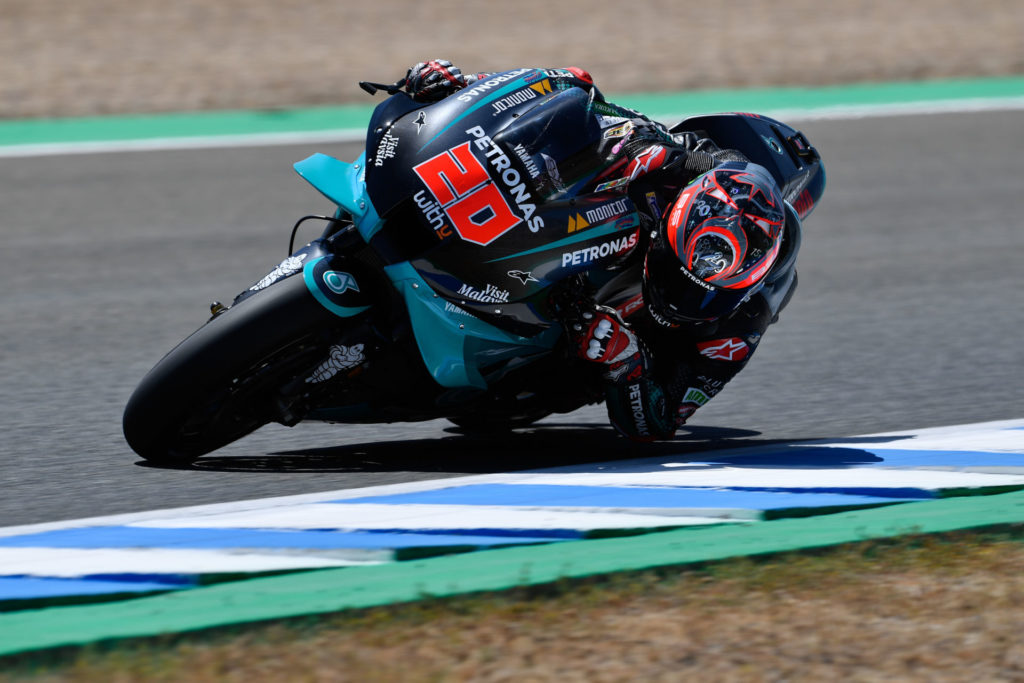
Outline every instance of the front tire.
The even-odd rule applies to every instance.
[[[328,347],[330,329],[340,320],[318,304],[309,292],[301,276],[290,276],[243,300],[212,319],[173,349],[145,376],[128,401],[123,418],[124,436],[133,450],[148,461],[165,465],[183,465],[244,436],[287,412],[288,406],[281,405],[277,390],[316,363]]]

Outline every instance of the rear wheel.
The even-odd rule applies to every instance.
[[[143,379],[126,406],[123,419],[124,436],[133,450],[147,460],[161,464],[184,464],[234,441],[273,420],[292,425],[300,419],[293,397],[280,389],[298,380],[325,355],[331,338],[331,330],[339,320],[314,300],[301,277],[289,277],[260,291],[213,318],[164,357]]]

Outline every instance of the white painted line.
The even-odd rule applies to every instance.
[[[0,158],[17,158],[149,151],[216,149],[308,144],[324,144],[358,142],[365,139],[365,128],[300,132],[198,136],[112,141],[66,142],[0,146]],[[1024,97],[986,98],[957,99],[874,105],[841,105],[801,109],[767,109],[757,113],[785,121],[845,120],[899,116],[1024,110]],[[670,114],[657,114],[652,117],[670,123],[705,112],[688,111]]]
[[[77,577],[109,574],[180,574],[193,575],[230,572],[256,572],[297,569],[308,569],[379,564],[391,561],[394,554],[390,551],[363,551],[361,559],[356,559],[352,550],[347,557],[330,557],[330,551],[319,551],[315,554],[298,554],[217,550],[114,549],[22,548],[4,548],[0,553],[0,576],[16,576]]]
[[[865,488],[893,489],[910,488],[933,490],[948,488],[994,487],[1009,485],[1024,485],[1024,474],[996,474],[924,469],[905,470],[889,468],[851,467],[846,468],[788,467],[772,467],[768,468],[708,465],[702,469],[694,467],[667,469],[659,471],[630,471],[566,474],[533,474],[528,483],[540,485],[603,486],[621,487],[626,486],[646,487],[659,486],[718,488],[779,488],[784,489],[805,488],[809,489],[836,488],[848,489]]]
[[[263,510],[251,510],[199,516],[186,515],[151,521],[137,525],[152,528],[207,528],[286,529],[336,529],[345,531],[399,529],[413,532],[475,529],[528,530],[565,529],[583,531],[598,529],[611,529],[716,524],[726,521],[722,518],[705,516],[659,515],[646,512],[610,512],[605,508],[582,512],[577,510],[542,508],[531,509],[500,506],[481,506],[414,504],[368,504],[359,505],[309,504]]]
[[[891,449],[921,451],[983,451],[1005,453],[1024,453],[1024,429],[1015,428],[1019,421],[1006,422],[1006,428],[998,429],[998,423],[988,423],[992,425],[971,425],[960,427],[948,427],[938,428],[918,433],[910,432],[909,437],[884,446]],[[860,442],[856,438],[835,444],[837,447],[864,448],[881,447],[877,440],[878,437],[887,436],[897,437],[908,434],[907,432],[894,432],[889,434],[866,437]]]
[[[758,112],[784,121],[843,120],[920,115],[928,115],[1001,111],[1012,111],[1024,109],[1024,95],[1014,97],[957,99],[885,104],[859,105],[841,105],[821,107],[809,109],[781,109]]]
[[[261,147],[268,146],[362,142],[365,138],[365,128],[301,132],[198,136],[111,141],[63,142],[0,146],[0,158],[19,158],[127,152]]]

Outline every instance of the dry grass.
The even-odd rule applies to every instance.
[[[806,681],[909,681],[1024,680],[1024,548],[1017,539],[954,535],[896,543],[860,544],[813,554],[789,554],[758,561],[740,559],[708,566],[587,581],[546,590],[468,597],[243,629],[235,633],[199,634],[169,642],[120,647],[109,652],[84,652],[46,672],[34,671],[37,680],[98,681],[611,681],[653,680]]]
[[[1018,0],[900,0],[836,0],[827,4],[811,0],[735,0],[729,3],[700,3],[682,0],[587,0],[492,2],[453,0],[376,0],[372,2],[313,0],[0,0],[0,118],[231,108],[267,108],[370,100],[356,87],[357,80],[397,80],[408,65],[423,58],[446,56],[470,70],[494,70],[524,66],[582,66],[590,70],[607,93],[760,85],[812,84],[1024,73],[1024,4]]]

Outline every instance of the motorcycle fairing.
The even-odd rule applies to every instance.
[[[552,327],[547,333],[531,338],[524,337],[507,332],[474,317],[457,306],[438,297],[410,263],[402,262],[384,269],[402,295],[407,307],[415,339],[427,369],[440,385],[451,388],[469,386],[484,389],[487,385],[482,373],[483,368],[509,358],[543,352],[551,348],[561,334],[560,328]],[[365,193],[365,164],[364,156],[351,165],[322,154],[317,154],[295,165],[296,170],[321,193],[351,215],[359,232],[367,242],[382,228],[382,222]],[[343,304],[336,296],[349,293],[342,283],[337,286],[342,292],[333,292],[323,276],[327,268],[326,259],[318,259],[306,265],[303,272],[307,288],[324,307],[341,317],[352,317],[366,308]]]
[[[551,324],[533,304],[551,285],[585,268],[613,268],[635,240],[639,222],[634,204],[622,191],[579,192],[608,172],[614,140],[605,135],[588,94],[578,88],[554,90],[544,73],[534,70],[501,73],[490,91],[453,95],[440,102],[403,114],[379,137],[377,151],[366,173],[367,191],[386,220],[371,246],[391,264],[408,260],[441,297],[511,332],[531,337]],[[462,200],[454,185],[438,183],[436,191],[416,168],[437,163],[464,170],[477,165],[519,222],[484,241],[474,241],[457,231],[439,193]]]
[[[384,267],[385,271],[401,294],[406,305],[417,346],[428,371],[441,386],[452,388],[469,386],[484,389],[488,387],[481,370],[487,367],[512,358],[544,353],[552,348],[561,334],[561,328],[553,327],[536,337],[526,338],[504,331],[477,318],[453,304],[438,297],[409,262]]]
[[[411,260],[412,265],[440,296],[481,317],[489,319],[496,325],[525,336],[531,336],[550,326],[551,322],[535,304],[549,292],[552,285],[577,273],[595,267],[614,268],[626,257],[637,240],[639,219],[628,202],[630,209],[626,214],[536,247],[506,255],[487,258],[486,253],[478,256],[483,260],[473,263],[473,271],[481,274],[474,278],[463,276],[465,264],[458,275],[451,272],[450,261],[426,257]],[[560,221],[562,226],[572,226],[573,216],[583,216],[582,212],[576,211]]]
[[[407,109],[411,100],[403,92],[393,96],[379,107],[371,123],[368,146],[373,152],[367,161],[370,165],[366,180],[368,193],[381,214],[385,216],[424,187],[411,169],[419,163],[466,140],[466,130],[479,125],[490,131],[500,131],[523,110],[543,100],[525,77],[538,72],[533,69],[521,69],[495,75],[437,103],[420,104],[418,109]],[[488,105],[519,92],[529,92],[532,99],[494,115]],[[390,138],[390,144],[382,145],[383,137]]]
[[[376,209],[365,192],[365,168],[366,164],[364,151],[356,161],[350,164],[321,153],[317,153],[293,165],[300,176],[350,216],[364,240],[369,242],[381,227],[381,221]]]
[[[334,256],[321,256],[306,263],[303,268],[303,276],[306,286],[317,301],[329,311],[340,317],[352,317],[369,309],[371,303],[367,293],[362,291],[355,275],[345,270],[343,264],[336,264]]]
[[[454,96],[423,109],[396,109],[394,123],[370,129],[376,142],[370,168],[365,153],[351,165],[319,153],[294,165],[299,174],[351,217],[362,238],[379,253],[403,254],[397,245],[382,244],[380,240],[421,244],[427,236],[430,246],[383,268],[405,301],[417,347],[429,372],[441,386],[487,388],[486,369],[512,359],[542,353],[552,348],[562,334],[561,326],[546,318],[539,301],[551,284],[585,268],[613,267],[627,255],[637,239],[639,222],[633,204],[621,191],[592,193],[559,200],[569,184],[576,191],[602,173],[602,130],[590,110],[590,99],[579,89],[542,94],[523,79],[535,70],[507,73],[492,91],[470,96],[468,104]],[[545,226],[533,231],[525,220],[493,243],[475,244],[454,236],[438,240],[425,220],[401,221],[395,198],[409,199],[425,187],[410,168],[466,142],[473,143],[475,159],[486,167],[494,184],[502,182],[501,170],[489,164],[494,154],[503,153],[522,178],[536,181],[525,161],[532,156],[536,168],[543,166],[542,182],[529,184],[530,199],[543,214]],[[356,308],[331,297],[330,289],[312,266],[307,266],[307,287],[322,305],[341,317],[354,316]],[[493,115],[485,106],[509,97],[518,100],[525,91],[539,94]],[[498,132],[486,140],[472,128]],[[543,202],[540,187],[555,187]],[[501,188],[506,200],[515,201],[506,187]],[[390,207],[381,218],[376,205]],[[377,120],[386,124],[393,120],[391,115]],[[557,164],[564,159],[564,172]]]

